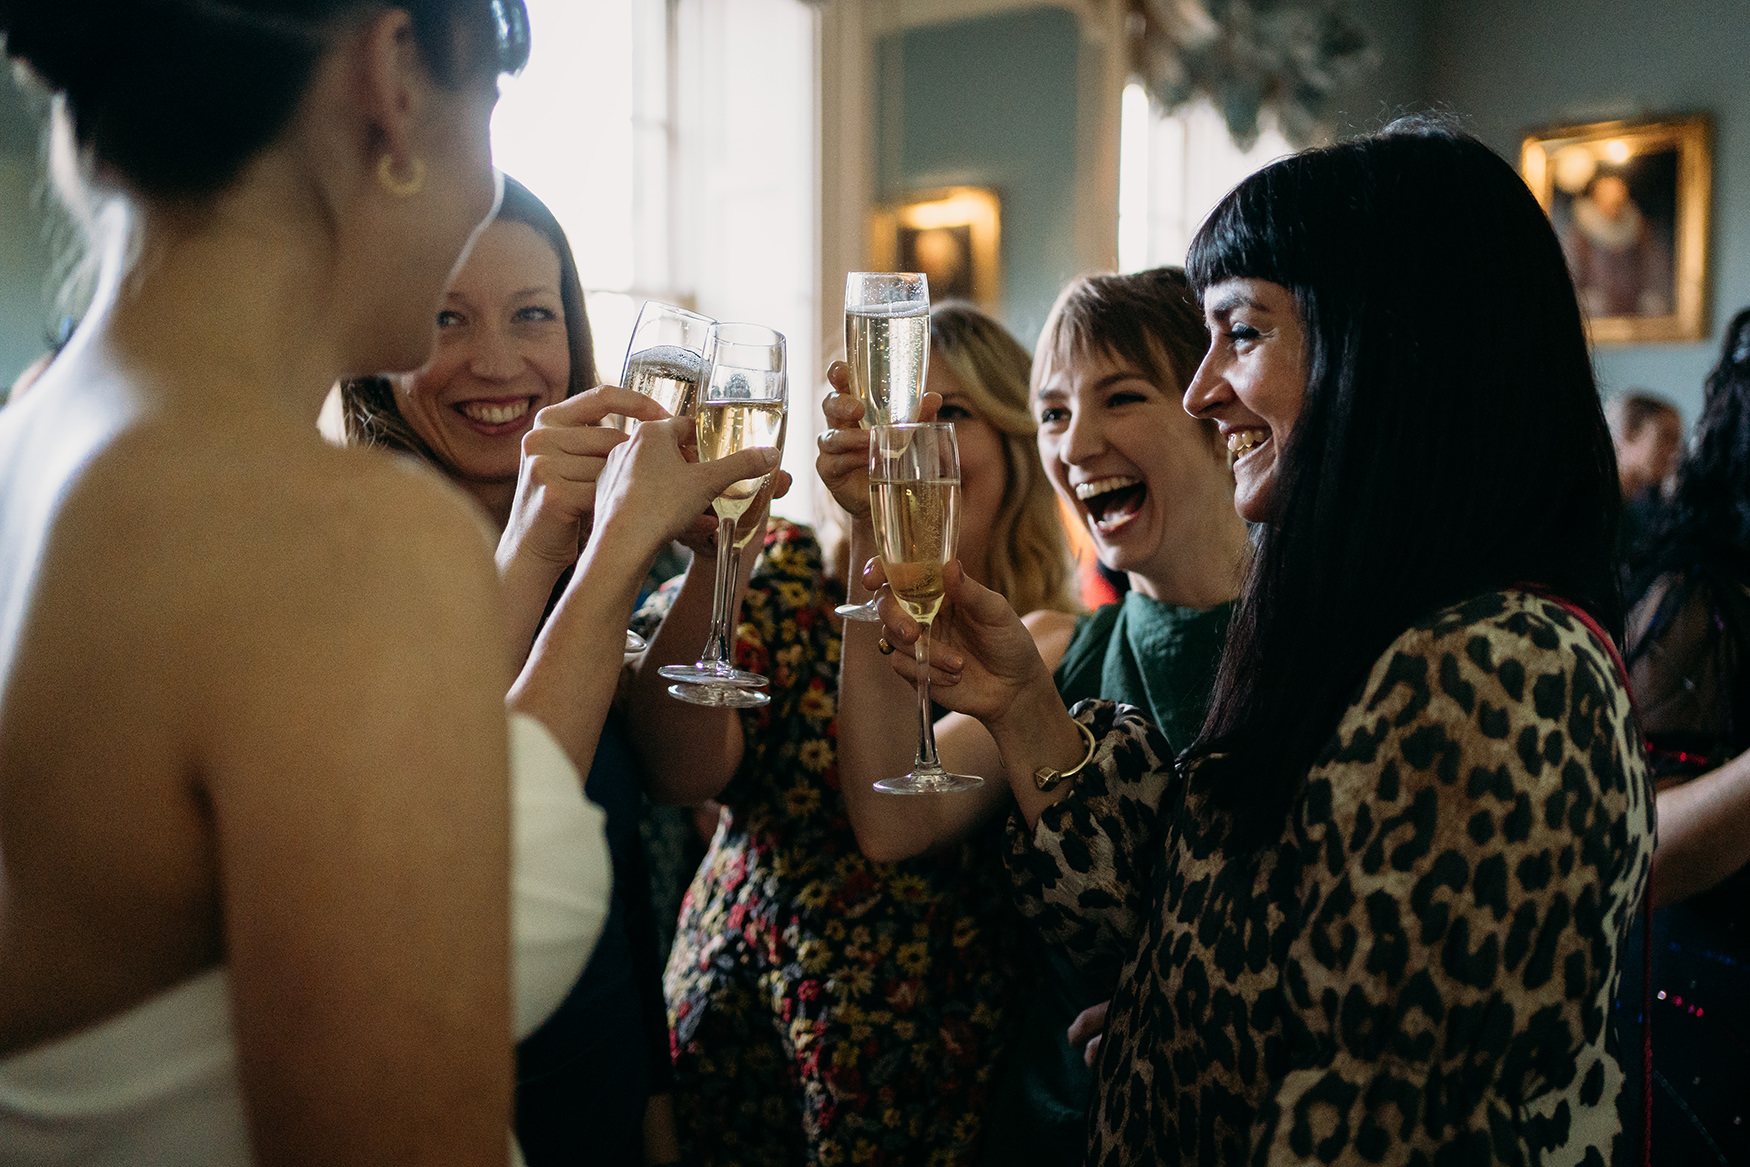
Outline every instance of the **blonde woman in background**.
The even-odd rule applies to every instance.
[[[673,803],[716,798],[725,806],[711,849],[688,894],[666,980],[675,1052],[677,1108],[690,1149],[702,1164],[972,1163],[978,1160],[983,1116],[1009,1038],[1020,959],[1019,933],[1000,859],[1001,833],[995,823],[933,854],[891,864],[866,857],[850,807],[873,779],[841,760],[836,729],[847,709],[838,700],[844,631],[832,609],[846,598],[811,531],[788,522],[772,523],[743,604],[735,662],[771,678],[771,705],[738,715],[683,705],[666,697],[653,675],[658,663],[690,658],[705,631],[712,580],[708,562],[659,596],[646,615],[668,612],[634,685],[632,723],[655,783]],[[941,305],[932,313],[929,387],[961,442],[963,491],[962,556],[1033,619],[1044,651],[1060,651],[1073,623],[1068,553],[1053,497],[1039,465],[1027,403],[1028,355],[995,321],[967,305]],[[866,476],[834,493],[852,506],[852,562],[869,553]],[[867,711],[894,737],[911,740],[916,698],[908,688],[899,700]]]

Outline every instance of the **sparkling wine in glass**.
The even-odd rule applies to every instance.
[[[651,397],[673,417],[689,413],[695,403],[704,366],[704,348],[708,330],[715,322],[709,318],[675,306],[649,300],[642,306],[630,343],[620,385]]]
[[[708,330],[716,322],[698,313],[657,301],[645,301],[634,328],[620,384],[652,398],[672,416],[680,416],[692,411],[704,370],[704,348]],[[637,654],[649,646],[641,636],[628,630],[625,643],[626,654]],[[630,432],[638,422],[624,416],[613,419],[620,430]]]
[[[913,649],[918,666],[919,725],[918,748],[912,771],[900,777],[876,781],[874,789],[895,794],[939,793],[967,790],[982,785],[983,778],[946,772],[937,759],[929,692],[929,639],[931,626],[941,607],[944,592],[943,569],[956,554],[961,488],[957,443],[953,426],[945,423],[878,425],[871,429],[870,477],[873,526],[889,587],[906,612],[923,627]]]
[[[845,295],[845,336],[853,389],[864,405],[863,427],[916,421],[925,389],[929,348],[929,298],[927,277],[923,273],[848,272]],[[880,620],[872,600],[864,604],[844,604],[835,609],[841,618],[874,622]]]
[[[710,329],[706,347],[706,369],[695,413],[699,460],[717,460],[751,447],[783,447],[787,401],[783,336],[767,328],[746,324],[716,324]],[[729,611],[739,579],[741,552],[751,540],[773,488],[776,471],[731,484],[711,504],[718,518],[716,583],[711,631],[700,659],[692,665],[663,665],[658,674],[674,683],[668,689],[672,696],[697,704],[746,708],[767,704],[769,695],[758,691],[768,683],[763,676],[734,668],[729,662]]]

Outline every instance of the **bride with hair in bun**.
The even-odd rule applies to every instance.
[[[487,136],[499,76],[527,58],[522,0],[172,0],[150,5],[0,0],[5,51],[56,96],[53,152],[63,195],[87,216],[99,273],[91,309],[50,372],[0,419],[0,1163],[477,1164],[510,1158],[512,1044],[560,1000],[589,952],[605,897],[600,814],[583,800],[575,764],[592,756],[644,564],[728,483],[769,469],[772,450],[699,465],[683,456],[688,421],[649,422],[610,456],[578,568],[521,673],[515,672],[491,546],[473,502],[433,474],[373,451],[328,446],[313,423],[335,380],[425,363],[444,286],[499,196]]]

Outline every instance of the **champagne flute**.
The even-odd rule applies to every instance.
[[[929,633],[944,597],[943,568],[956,554],[961,486],[957,442],[953,426],[944,422],[872,426],[870,475],[873,525],[890,590],[909,615],[922,626],[914,650],[918,667],[919,727],[918,749],[911,773],[873,783],[876,790],[898,794],[943,793],[973,789],[983,784],[983,778],[946,772],[937,759],[929,691]]]
[[[929,297],[927,276],[921,273],[848,272],[844,299],[846,348],[854,391],[864,406],[863,427],[916,421],[925,389],[929,348]],[[842,618],[878,623],[879,616],[873,600],[863,604],[843,604],[834,609]]]
[[[632,336],[620,385],[652,397],[674,417],[692,412],[704,366],[704,350],[708,332],[715,321],[703,315],[657,301],[646,301],[641,309]],[[621,428],[629,429],[637,423],[625,418]]]
[[[701,461],[716,460],[750,447],[783,446],[786,424],[785,339],[780,333],[753,324],[716,324],[710,328],[705,349],[706,369],[696,409],[698,448]],[[663,665],[658,674],[676,683],[669,687],[670,695],[695,704],[749,708],[767,704],[770,696],[757,690],[768,683],[763,676],[734,668],[729,662],[729,611],[739,579],[741,553],[756,529],[756,521],[772,492],[776,470],[759,477],[737,481],[712,501],[718,519],[716,583],[711,631],[700,659],[692,665]]]
[[[708,330],[716,321],[679,307],[651,300],[643,303],[633,331],[620,384],[654,399],[673,417],[689,413],[694,406],[704,366],[704,346]],[[649,646],[642,636],[628,629],[623,650],[629,656],[643,651]],[[637,424],[634,418],[619,417],[616,428],[629,433]]]

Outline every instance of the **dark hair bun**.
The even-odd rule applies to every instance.
[[[332,22],[364,0],[0,0],[0,28],[8,55],[26,63],[48,87],[62,94],[75,141],[100,176],[117,178],[140,194],[159,197],[200,196],[225,186],[286,125],[306,88]],[[479,49],[493,69],[518,69],[527,55],[527,23],[521,0],[402,0],[429,66],[440,80],[449,81],[474,61],[460,61],[460,44]]]

